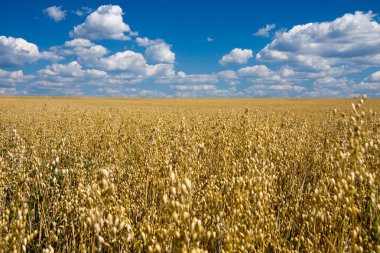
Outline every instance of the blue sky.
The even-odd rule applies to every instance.
[[[0,95],[60,95],[83,96],[150,97],[353,97],[365,93],[370,97],[380,97],[380,3],[376,1],[344,1],[340,0],[320,1],[199,1],[155,1],[151,0],[137,1],[14,1],[2,2],[0,33]]]

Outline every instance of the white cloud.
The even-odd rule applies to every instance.
[[[226,71],[221,71],[217,73],[217,76],[222,79],[237,79],[238,77],[237,73],[235,71],[231,70],[224,70]]]
[[[323,72],[304,72],[296,71],[293,67],[286,65],[282,67],[281,68],[279,72],[279,73],[282,77],[287,78],[295,79],[300,80],[304,80],[316,78],[320,78],[325,76],[325,73]]]
[[[283,97],[298,96],[307,89],[305,88],[306,87],[289,84],[274,84],[270,85],[262,84],[255,84],[251,86],[244,90],[244,93],[249,96],[262,97],[266,96],[273,97]]]
[[[210,74],[194,74],[188,75],[184,72],[183,71],[179,71],[176,76],[167,77],[167,78],[158,79],[156,82],[159,83],[178,84],[182,84],[184,83],[189,84],[210,83],[215,83],[219,82],[218,76],[214,73]]]
[[[107,73],[103,71],[94,69],[89,69],[83,70],[81,65],[76,61],[73,61],[66,64],[59,64],[55,63],[51,65],[46,66],[45,68],[38,71],[38,75],[45,77],[74,77],[76,78],[83,77],[87,79],[102,78],[107,77]]]
[[[71,41],[66,41],[64,45],[67,47],[90,47],[94,45],[90,40],[78,38],[77,39],[69,40]]]
[[[34,81],[34,86],[45,87],[61,87],[65,86],[65,83],[61,82],[52,81],[44,80],[39,80],[35,82]]]
[[[285,84],[281,85],[271,85],[267,88],[270,90],[279,91],[294,91],[298,92],[303,91],[307,88],[300,86],[296,86],[288,84]]]
[[[55,53],[48,51],[42,51],[41,53],[40,51],[40,56],[39,58],[41,59],[50,60],[54,62],[59,61],[57,60],[61,60],[64,58],[60,56],[55,54]]]
[[[293,80],[298,81],[312,80],[321,78],[330,77],[336,77],[340,76],[344,74],[348,74],[357,73],[357,68],[356,70],[352,68],[347,68],[344,66],[338,67],[334,67],[327,70],[321,71],[310,71],[304,69],[300,71],[298,70],[299,68],[292,67],[288,65],[284,65],[286,66],[281,67],[279,71],[278,72],[280,76],[284,78]]]
[[[87,40],[77,39],[65,43],[66,47],[56,47],[53,49],[67,55],[76,55],[78,63],[82,64],[87,67],[93,67],[113,72],[109,74],[106,84],[134,84],[139,83],[149,78],[153,78],[164,79],[173,77],[175,74],[174,65],[170,63],[166,63],[148,64],[144,56],[140,53],[129,50],[114,53],[114,54],[107,56],[108,50],[103,46],[94,44]],[[147,40],[149,45],[158,43],[157,41],[153,41]],[[139,41],[140,37],[136,40]]]
[[[0,36],[0,66],[20,66],[27,62],[32,62],[37,61],[40,57],[40,53],[37,46],[35,44],[27,42],[27,41],[21,38],[16,38],[10,37]]]
[[[174,63],[175,59],[175,53],[171,51],[171,45],[170,45],[159,39],[155,40],[151,40],[146,37],[143,38],[139,37],[135,39],[138,46],[145,47],[146,47],[145,54],[146,57],[149,61],[157,63]]]
[[[166,63],[174,63],[175,59],[175,55],[171,50],[170,46],[167,44],[163,42],[159,42],[148,46],[145,52],[147,59],[153,62]]]
[[[7,71],[0,69],[0,78],[5,78],[3,77],[7,78],[9,77],[19,79],[17,78],[22,78],[23,76],[23,72],[22,70],[14,71]]]
[[[87,78],[89,79],[93,79],[104,78],[108,76],[107,72],[101,70],[93,69],[86,69],[88,70],[84,70],[84,72]]]
[[[167,97],[169,96],[165,93],[161,91],[155,90],[148,90],[133,88],[128,88],[122,87],[118,86],[120,87],[104,87],[97,89],[97,92],[103,96],[122,97]]]
[[[92,46],[87,48],[83,47],[78,47],[74,48],[74,51],[78,58],[79,62],[88,66],[96,66],[100,64],[102,57],[106,55],[109,51],[104,47],[100,45],[94,45]]]
[[[350,95],[343,93],[341,93],[341,91],[330,89],[313,89],[313,90],[305,92],[303,95],[307,97],[317,97],[321,98],[334,97],[347,97]]]
[[[0,69],[0,85],[15,85],[21,83],[23,83],[33,78],[33,76],[29,75],[26,76],[24,75],[22,70],[12,71],[8,71]]]
[[[81,64],[92,67],[100,65],[100,59],[104,56],[110,52],[106,48],[100,45],[97,45],[86,39],[72,39],[74,40],[64,42],[64,46],[55,46],[50,48],[50,51],[59,56],[63,58],[70,56],[77,56],[77,61]]]
[[[76,38],[82,38],[92,40],[108,39],[121,40],[128,40],[131,38],[124,33],[131,33],[130,27],[127,24],[123,22],[123,13],[121,7],[117,5],[101,5],[97,10],[93,12],[86,18],[85,22],[77,26],[70,32],[70,36]]]
[[[213,84],[205,84],[191,85],[188,84],[184,85],[173,85],[169,87],[176,92],[172,93],[174,97],[230,97],[234,97],[243,96],[244,94],[238,91],[236,91],[235,87],[232,87],[228,89],[222,89]]]
[[[56,22],[62,21],[64,19],[66,15],[66,11],[61,9],[63,8],[60,6],[52,6],[43,10],[43,12]]]
[[[255,84],[267,84],[278,85],[291,84],[291,81],[283,78],[278,74],[264,65],[254,65],[256,66],[251,66],[242,68],[238,70],[238,74],[240,78],[247,78],[250,83]]]
[[[355,88],[358,90],[360,90],[364,92],[362,93],[366,93],[363,91],[376,91],[380,91],[380,82],[360,82],[360,84]]]
[[[146,65],[146,61],[143,55],[129,50],[121,52],[118,52],[106,58],[102,58],[101,57],[100,62],[103,67],[108,70],[128,70],[130,71],[143,73],[145,69]]]
[[[239,78],[236,72],[232,70],[224,70],[226,71],[221,71],[217,73],[218,78],[223,81],[231,85],[235,85],[239,84],[238,78]]]
[[[311,23],[295,26],[288,31],[277,32],[273,41],[267,45],[256,56],[258,61],[283,63],[290,64],[302,71],[311,72],[319,72],[334,71],[340,74],[362,70],[370,65],[379,65],[380,53],[380,24],[374,19],[375,15],[370,12],[366,13],[356,12],[353,14],[347,14],[330,22],[315,23]],[[338,68],[345,68],[339,73]]]
[[[276,24],[268,24],[263,28],[261,28],[255,33],[252,34],[255,36],[269,37],[269,35],[270,31],[274,29],[276,26]]]
[[[267,66],[263,65],[254,65],[256,66],[245,67],[238,70],[239,76],[242,77],[268,77],[276,75],[275,72],[268,68]]]
[[[131,73],[120,73],[122,74],[117,74],[109,77],[103,84],[103,86],[112,85],[117,85],[122,86],[126,84],[130,85],[131,84],[137,84],[143,81],[144,80],[144,76],[140,75],[136,75]]]
[[[207,37],[207,42],[213,42],[215,40],[213,38],[209,37]]]
[[[139,79],[144,79],[152,77],[169,78],[175,75],[174,67],[172,64],[160,63],[152,65],[147,64],[146,60],[142,54],[127,50],[128,51],[120,52],[116,53],[108,57],[100,58],[98,60],[98,66],[107,70],[112,71],[123,71],[132,74]]]
[[[0,95],[16,95],[18,92],[16,88],[0,88]]]
[[[29,63],[34,62],[40,59],[47,59],[56,60],[59,58],[51,52],[40,52],[38,48],[35,44],[28,42],[21,38],[17,38],[2,36],[0,36],[0,67],[22,66],[25,63]]]
[[[220,61],[218,62],[222,65],[226,65],[234,63],[237,64],[243,64],[247,63],[248,60],[253,57],[252,52],[252,50],[246,49],[235,48],[228,54],[224,55]]]
[[[164,78],[174,76],[175,74],[174,66],[172,64],[168,64],[160,63],[159,64],[151,65],[147,65],[146,68],[146,76],[149,77],[157,77]]]
[[[377,94],[380,92],[380,71],[376,71],[367,77],[361,82],[356,86],[355,85],[355,90],[360,93],[362,94],[365,93],[368,95]]]
[[[90,7],[80,7],[82,8],[73,11],[73,13],[80,17],[81,17],[90,13],[93,11]]]
[[[137,42],[138,46],[142,47],[146,47],[150,45],[151,41],[151,40],[146,37],[142,38],[141,37],[137,37],[136,40],[136,44]]]
[[[380,82],[380,71],[377,71],[373,73],[368,77],[365,79],[372,82]]]
[[[98,69],[84,69],[77,61],[73,61],[66,64],[52,64],[38,71],[39,76],[39,80],[32,83],[35,89],[42,89],[46,92],[54,94],[60,93],[62,88],[66,88],[69,90],[79,92],[86,87],[93,91],[95,87],[104,87],[105,90],[108,87],[116,85],[122,87],[125,85],[136,84],[141,82],[148,77],[145,73],[139,74],[126,72],[108,73]],[[165,68],[164,66],[156,66],[157,68],[150,71],[150,77],[158,75],[161,75]]]
[[[50,65],[47,66],[43,69],[38,71],[39,74],[43,76],[56,76],[60,75],[61,76],[65,76],[78,77],[83,75],[83,71],[79,63],[75,61],[74,61],[67,64],[57,64],[57,63]]]
[[[349,82],[348,79],[344,78],[339,78],[339,79],[332,77],[322,77],[324,78],[320,78],[314,81],[314,89],[328,89],[326,88],[335,89],[339,89],[346,88]]]
[[[96,87],[108,85],[107,81],[114,78],[104,71],[96,69],[84,69],[77,61],[73,61],[66,64],[59,64],[55,63],[47,66],[37,72],[39,77],[38,79],[30,83],[30,87],[32,88],[32,93],[51,95],[55,95],[59,94],[64,95],[73,95],[77,96],[84,95],[84,91],[86,90],[87,95],[92,95],[92,90]]]
[[[76,61],[84,66],[98,68],[109,71],[118,72],[124,72],[124,77],[128,72],[128,82],[133,79],[133,82],[140,82],[145,79],[153,77],[158,78],[163,78],[170,77],[175,75],[174,66],[172,63],[166,63],[163,59],[160,63],[149,65],[142,54],[129,50],[118,52],[109,56],[105,56],[110,52],[106,48],[100,45],[97,45],[86,39],[76,39],[65,42],[64,46],[58,46],[51,48],[51,50],[63,56],[77,56]],[[143,39],[141,43],[139,42],[141,38],[137,38],[137,42],[149,46],[160,44],[161,40],[155,40]],[[124,78],[120,78],[119,73],[117,78],[109,79],[109,82],[116,83],[124,83]],[[144,40],[146,40],[146,44],[144,44]],[[115,73],[113,75],[115,78]]]
[[[218,88],[214,85],[208,84],[206,84],[201,85],[175,85],[169,86],[173,89],[183,91],[204,91],[215,90]]]

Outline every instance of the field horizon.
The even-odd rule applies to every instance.
[[[344,106],[349,106],[353,103],[357,102],[359,98],[274,98],[219,98],[215,97],[195,98],[188,97],[180,98],[162,98],[130,97],[132,98],[124,97],[92,97],[70,96],[0,96],[0,102],[14,103],[22,101],[32,101],[38,103],[59,101],[61,102],[66,100],[72,102],[92,102],[99,102],[110,101],[110,106],[119,105],[128,105],[132,104],[140,106],[155,106],[153,105],[165,106],[161,103],[169,102],[168,106],[173,105],[179,105],[182,103],[185,105],[189,105],[195,103],[196,106],[210,106],[217,105],[222,106],[226,102],[226,106],[234,105],[235,107],[254,106],[252,105],[262,106],[269,105],[277,107],[288,106],[295,106],[304,104],[308,105],[321,106],[325,105],[326,108],[334,105],[339,107]],[[380,98],[366,98],[367,104],[369,106],[379,107]],[[106,104],[99,103],[105,106]],[[214,102],[210,104],[209,102]]]

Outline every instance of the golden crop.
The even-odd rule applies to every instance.
[[[0,252],[299,252],[380,252],[380,119],[376,112],[380,107],[380,100],[275,99],[261,100],[239,99],[187,99],[183,100],[157,99],[148,100],[136,99],[13,98],[3,97],[0,101]]]

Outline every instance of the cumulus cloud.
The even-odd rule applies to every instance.
[[[16,95],[18,92],[16,88],[0,88],[0,95]]]
[[[65,42],[63,46],[55,46],[50,48],[50,51],[59,56],[63,58],[70,56],[76,56],[79,63],[82,64],[93,67],[99,65],[100,59],[104,56],[110,52],[103,46],[95,44],[90,41],[86,39],[73,39]]]
[[[265,65],[254,65],[256,66],[251,66],[242,68],[238,70],[238,73],[239,77],[243,78],[247,78],[250,83],[254,84],[268,84],[276,85],[280,84],[282,85],[287,84],[291,84],[291,81],[283,78],[277,73]]]
[[[244,90],[245,94],[250,96],[261,97],[283,97],[298,96],[303,92],[307,89],[306,88],[302,86],[288,84],[266,85],[264,84],[255,84]]]
[[[101,61],[102,57],[106,55],[109,51],[104,47],[100,45],[94,45],[90,47],[76,47],[75,46],[74,51],[78,58],[77,58],[79,62],[88,66],[98,66]]]
[[[276,24],[267,24],[264,28],[260,28],[256,33],[253,33],[254,36],[269,37],[270,33],[270,31],[274,29],[276,26]]]
[[[233,70],[224,70],[226,71],[221,71],[217,73],[217,78],[218,76],[219,80],[223,81],[231,85],[235,85],[239,84],[238,78],[239,78],[237,73]]]
[[[360,84],[355,88],[358,90],[363,91],[360,93],[368,93],[368,92],[372,93],[374,91],[380,91],[380,82],[360,82]]]
[[[108,72],[98,69],[94,69],[84,68],[78,61],[73,61],[66,64],[51,64],[38,71],[39,78],[31,84],[34,90],[43,94],[55,94],[78,95],[83,95],[83,89],[86,89],[88,95],[99,95],[91,91],[97,91],[111,89],[111,86],[117,85],[119,90],[121,89],[126,90],[122,86],[136,84],[141,82],[147,78],[154,77],[165,76],[170,75],[170,71],[174,73],[172,69],[172,65],[168,66],[168,64],[146,65],[141,67],[141,74],[137,73],[135,70],[131,72],[129,70],[125,70],[107,73]],[[121,92],[118,96],[129,96]],[[135,95],[129,94],[132,96],[138,96],[137,92]],[[148,92],[145,92],[147,96],[149,96]],[[103,87],[99,89],[95,87]]]
[[[220,88],[214,84],[195,84],[197,85],[189,84],[185,84],[183,85],[171,85],[170,88],[174,91],[173,96],[176,97],[230,97],[232,96],[235,97],[244,95],[242,93],[237,91],[234,87],[228,89],[224,89]]]
[[[347,73],[347,71],[353,71],[357,68],[361,69],[366,66],[373,65],[378,65],[380,57],[380,25],[375,19],[375,15],[370,12],[364,13],[359,11],[352,14],[347,14],[330,22],[315,23],[311,23],[295,26],[288,31],[277,32],[272,42],[265,46],[256,56],[257,61],[283,63],[290,64],[301,70],[310,72],[323,71],[337,71],[337,68],[345,67],[339,74]]]
[[[128,40],[131,38],[124,33],[132,33],[128,24],[124,23],[123,18],[123,13],[121,7],[117,5],[101,5],[97,10],[93,12],[86,18],[85,22],[77,26],[70,32],[70,36],[76,38],[81,38],[91,40],[111,39],[116,40]]]
[[[313,89],[313,90],[305,92],[303,95],[307,97],[322,98],[331,98],[342,97],[346,97],[349,95],[345,94],[344,94],[337,90],[329,89]]]
[[[380,71],[377,71],[373,73],[368,77],[365,79],[372,82],[380,82]]]
[[[30,83],[33,93],[52,95],[74,95],[79,96],[84,94],[83,89],[91,90],[93,87],[105,85],[106,81],[110,78],[106,72],[98,69],[85,69],[75,60],[65,64],[59,64],[55,63],[47,66],[37,72],[39,78]]]
[[[44,13],[56,22],[62,21],[65,17],[66,15],[66,11],[61,9],[63,8],[60,6],[52,6],[43,10]]]
[[[174,63],[175,59],[175,54],[171,49],[171,45],[170,45],[166,43],[162,40],[151,40],[146,37],[143,38],[139,37],[137,39],[136,37],[136,42],[139,46],[144,47],[146,47],[145,54],[146,57],[149,61],[157,63]]]
[[[180,71],[178,74],[178,79],[179,83],[217,83],[218,81],[218,77],[214,74],[194,74],[188,75],[184,72]]]
[[[204,91],[215,90],[218,88],[214,85],[208,84],[206,84],[201,85],[172,85],[171,88],[176,90],[185,91]]]
[[[356,91],[355,90],[355,86],[357,86],[353,81],[346,78],[336,78],[327,76],[325,77],[319,78],[313,81],[313,88],[305,93],[304,95],[310,97],[348,97],[352,95],[352,92]]]
[[[74,14],[80,17],[81,17],[90,13],[94,11],[89,7],[80,7],[82,8],[73,11]]]
[[[268,86],[269,91],[270,90],[277,91],[294,91],[298,92],[303,91],[306,89],[305,87],[292,85],[288,84],[284,84],[282,85],[272,85]]]
[[[155,90],[148,90],[144,89],[132,88],[128,87],[128,88],[121,86],[117,86],[119,87],[104,87],[96,89],[97,92],[103,96],[122,97],[167,97],[169,96],[165,93],[161,91]]]
[[[252,52],[252,50],[246,49],[234,48],[230,53],[223,56],[221,60],[220,58],[219,64],[224,65],[233,64],[231,63],[239,64],[243,64],[247,63],[248,60],[253,57]]]
[[[242,77],[269,77],[275,75],[276,75],[275,72],[268,68],[267,66],[263,65],[254,65],[256,66],[245,67],[238,70],[239,76]]]
[[[136,40],[136,44],[137,42],[138,46],[142,47],[146,47],[150,45],[151,44],[151,40],[146,37],[142,38],[143,37],[137,37]]]
[[[376,94],[380,94],[380,71],[377,71],[365,78],[355,87],[358,92],[362,94],[364,93],[371,94],[375,93]]]
[[[146,76],[149,77],[155,77],[164,78],[174,76],[175,74],[174,66],[172,64],[168,64],[160,63],[159,64],[151,65],[147,65],[146,68]]]
[[[182,71],[178,71],[177,75],[166,78],[163,78],[156,81],[157,83],[182,84],[184,83],[189,84],[210,83],[217,83],[219,80],[217,75],[213,73],[211,74],[191,74],[189,75]]]
[[[55,63],[51,65],[46,66],[45,68],[38,71],[39,76],[50,77],[84,77],[89,79],[106,77],[107,73],[103,71],[94,69],[89,69],[83,70],[81,65],[76,61],[73,61],[66,64],[59,64]]]
[[[128,50],[114,53],[114,54],[107,56],[109,52],[104,46],[95,44],[86,39],[76,39],[65,42],[64,46],[57,46],[50,49],[57,54],[68,57],[69,56],[77,56],[76,61],[80,64],[86,67],[96,68],[108,71],[113,71],[112,76],[109,77],[108,82],[112,83],[135,83],[140,82],[147,78],[155,77],[160,78],[170,77],[175,75],[174,66],[172,63],[167,63],[164,61],[154,64],[148,64],[146,59],[143,54]],[[149,40],[149,44],[155,44],[158,42]],[[121,76],[125,77],[129,76],[127,82],[125,78],[120,78]],[[114,74],[117,73],[123,72],[123,74]]]
[[[147,77],[134,73],[121,72],[117,73],[108,73],[102,70],[96,69],[85,69],[77,61],[73,61],[66,64],[53,64],[45,67],[45,68],[38,71],[39,76],[39,80],[33,83],[34,87],[37,89],[42,89],[46,92],[54,94],[61,91],[62,87],[72,91],[80,92],[83,87],[92,88],[89,90],[94,90],[95,87],[106,87],[110,85],[118,85],[135,84],[142,81]],[[75,95],[80,95],[81,93]]]
[[[106,58],[99,59],[102,65],[105,69],[110,70],[124,70],[137,71],[141,70],[142,73],[145,68],[146,64],[146,60],[142,54],[127,50],[128,51],[118,52]]]
[[[0,69],[0,78],[9,77],[16,79],[21,78],[23,77],[23,73],[22,70],[14,71],[7,71]]]
[[[68,41],[66,41],[64,45],[67,47],[90,47],[94,45],[90,40],[78,38],[79,39],[75,39]]]
[[[2,36],[0,36],[0,67],[8,67],[21,66],[25,63],[29,63],[34,62],[40,59],[49,59],[56,60],[59,58],[51,52],[40,52],[38,48],[35,44],[28,42],[21,38],[17,38]]]
[[[237,79],[238,77],[237,73],[235,71],[231,70],[224,70],[226,71],[221,71],[217,73],[217,76],[222,79]]]
[[[8,71],[0,69],[0,85],[8,85],[12,86],[21,83],[23,83],[33,78],[33,76],[29,75],[24,75],[22,70],[12,71]]]
[[[21,38],[16,38],[10,37],[0,36],[0,66],[20,66],[27,62],[32,62],[37,61],[40,57],[40,53],[37,46],[35,44],[27,42],[27,41]]]
[[[128,51],[118,52],[107,57],[100,57],[98,60],[98,66],[105,69],[109,71],[123,71],[134,75],[139,77],[139,79],[144,78],[155,77],[159,77],[164,78],[173,76],[175,73],[173,64],[161,63],[151,65],[146,62],[146,60],[142,54],[127,50]]]
[[[164,43],[157,43],[147,47],[145,54],[148,59],[153,62],[170,63],[174,63],[175,59],[175,55],[171,50],[170,46],[168,44]]]
[[[316,79],[313,84],[314,84],[314,89],[327,89],[325,88],[334,89],[339,89],[346,88],[349,83],[349,80],[346,78],[340,78],[328,77],[324,77],[322,78]]]

